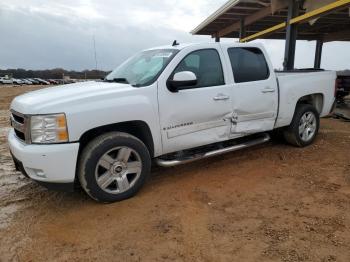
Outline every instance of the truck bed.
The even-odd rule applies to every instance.
[[[312,94],[317,97],[315,106],[318,110],[321,117],[328,115],[330,112],[334,102],[334,91],[336,78],[336,74],[334,71],[314,70],[296,70],[292,71],[275,72],[279,87],[279,111],[275,126],[275,128],[289,125],[293,116],[289,112],[294,111],[295,107],[300,97],[304,97]]]

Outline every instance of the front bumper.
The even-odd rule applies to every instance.
[[[74,183],[75,178],[76,166],[79,148],[79,143],[58,144],[46,145],[31,145],[21,142],[16,136],[13,129],[11,129],[8,136],[8,141],[11,153],[13,156],[17,167],[24,173],[32,179],[40,183],[45,185],[46,183],[61,184],[63,183],[68,184]]]

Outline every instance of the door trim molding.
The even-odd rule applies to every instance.
[[[227,126],[231,124],[230,121],[226,120],[227,119],[224,119],[215,121],[208,122],[195,124],[188,126],[186,126],[172,130],[169,130],[165,133],[167,133],[167,138],[169,139],[197,132],[205,130],[228,125]]]
[[[265,119],[274,118],[275,116],[275,112],[273,111],[268,111],[270,112],[265,112],[254,114],[240,115],[242,114],[237,113],[238,118],[237,121],[238,122],[243,122],[256,120]]]

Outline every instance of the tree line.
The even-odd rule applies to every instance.
[[[15,69],[0,69],[0,77],[7,75],[14,78],[31,78],[54,79],[63,79],[64,76],[68,76],[72,79],[97,79],[104,78],[109,72],[98,70],[71,71],[66,70],[59,68],[55,68],[57,69],[37,70]]]

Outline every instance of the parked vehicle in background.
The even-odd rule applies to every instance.
[[[57,83],[62,85],[65,84],[64,80],[62,79],[56,79],[56,81],[59,82]]]
[[[32,85],[33,83],[27,79],[21,79],[22,83],[28,85]]]
[[[39,84],[49,85],[50,83],[47,81],[40,78],[33,78],[39,82]]]
[[[19,79],[13,78],[12,81],[13,79],[13,84],[20,85],[24,84],[24,82],[23,81]]]
[[[28,80],[32,82],[32,84],[36,85],[41,83],[33,78],[28,78]]]
[[[340,103],[344,102],[344,98],[349,95],[350,95],[350,70],[346,70],[348,71],[338,72],[337,77],[337,95],[336,93],[337,101]]]
[[[0,78],[0,83],[3,84],[13,84],[13,80],[9,78],[3,77]]]
[[[52,79],[48,79],[48,82],[51,84],[58,84],[58,82],[57,81]]]
[[[76,83],[76,80],[72,79],[64,79],[63,83],[64,81],[64,84],[69,84]]]
[[[16,97],[11,104],[11,120],[13,128],[9,132],[8,140],[16,167],[29,177],[50,188],[72,189],[77,180],[89,196],[98,201],[111,202],[126,199],[136,194],[150,174],[152,159],[160,166],[169,167],[263,143],[269,140],[269,132],[278,129],[283,133],[286,141],[293,146],[304,147],[313,143],[319,130],[320,118],[329,114],[334,104],[336,74],[332,71],[296,72],[275,72],[265,50],[260,44],[212,43],[165,46],[146,50],[132,57],[108,75],[103,82],[92,81],[36,91]]]

